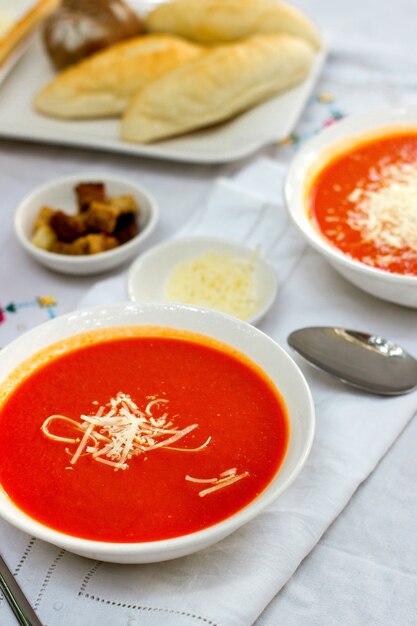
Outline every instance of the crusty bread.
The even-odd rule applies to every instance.
[[[229,42],[262,33],[284,33],[297,36],[307,41],[317,50],[320,46],[320,36],[317,29],[303,13],[286,3],[275,0],[172,0],[157,7],[147,15],[146,27],[149,32],[158,32],[173,33],[199,43],[213,45]]]
[[[156,79],[201,55],[202,51],[200,47],[174,36],[166,35],[149,35],[134,38],[107,48],[61,72],[36,95],[34,105],[39,112],[55,117],[73,119],[92,118],[116,116],[122,113],[132,94],[149,82]]]
[[[314,56],[312,47],[298,38],[286,35],[258,35],[239,43],[223,45],[209,50],[203,56],[154,82],[138,92],[132,99],[125,112],[122,122],[122,138],[129,141],[145,143],[165,138],[209,125],[229,118],[266,99],[276,93],[293,85],[306,77]]]
[[[80,61],[88,56],[118,42],[144,34],[144,23],[135,10],[124,0],[62,0],[61,6],[46,20],[43,30],[43,43],[55,69],[61,70]]]
[[[60,0],[38,0],[13,26],[0,38],[0,66],[20,43],[33,31],[36,26],[58,6]]]

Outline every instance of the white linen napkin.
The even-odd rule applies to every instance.
[[[347,387],[307,365],[301,364],[312,389],[317,412],[317,431],[311,455],[297,480],[278,500],[255,519],[223,541],[197,554],[165,563],[131,566],[105,564],[81,558],[34,539],[0,521],[0,530],[5,539],[4,555],[46,626],[89,626],[93,624],[133,626],[177,626],[197,624],[208,626],[250,626],[279,591],[349,500],[361,482],[368,476],[411,418],[417,407],[417,393],[395,398],[373,397]],[[289,222],[281,203],[283,170],[269,160],[261,159],[241,172],[233,181],[218,180],[206,202],[180,234],[216,234],[260,246],[276,267],[280,283],[277,300],[260,327],[285,347],[287,334],[302,325],[339,325],[377,333],[395,340],[417,354],[415,327],[416,312],[377,300],[353,287],[334,271],[321,256],[307,246]],[[125,298],[125,276],[120,276],[98,283],[83,299],[80,306],[104,303]],[[300,603],[300,625],[304,609]]]

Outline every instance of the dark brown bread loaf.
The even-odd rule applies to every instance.
[[[43,34],[46,49],[56,69],[62,69],[90,55],[119,41],[141,34],[144,30],[142,22],[137,14],[122,0],[65,0],[62,4],[45,22]]]

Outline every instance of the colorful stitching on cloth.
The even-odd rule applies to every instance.
[[[32,300],[20,302],[11,302],[5,306],[0,306],[0,324],[7,322],[10,314],[17,314],[22,309],[33,308],[33,307],[46,310],[49,319],[53,319],[56,315],[54,309],[57,305],[56,298],[52,295],[41,295]]]
[[[327,107],[327,112],[328,116],[320,126],[307,132],[301,133],[293,132],[287,137],[278,142],[278,146],[291,146],[296,149],[305,141],[309,139],[324,129],[332,125],[345,117],[345,113],[336,107],[334,103],[335,99],[331,92],[323,91],[309,99],[308,105],[311,106],[318,103]]]

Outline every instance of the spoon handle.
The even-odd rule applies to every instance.
[[[42,625],[30,604],[17,583],[14,577],[8,568],[2,557],[0,555],[0,589],[14,614],[20,626],[42,626]]]

